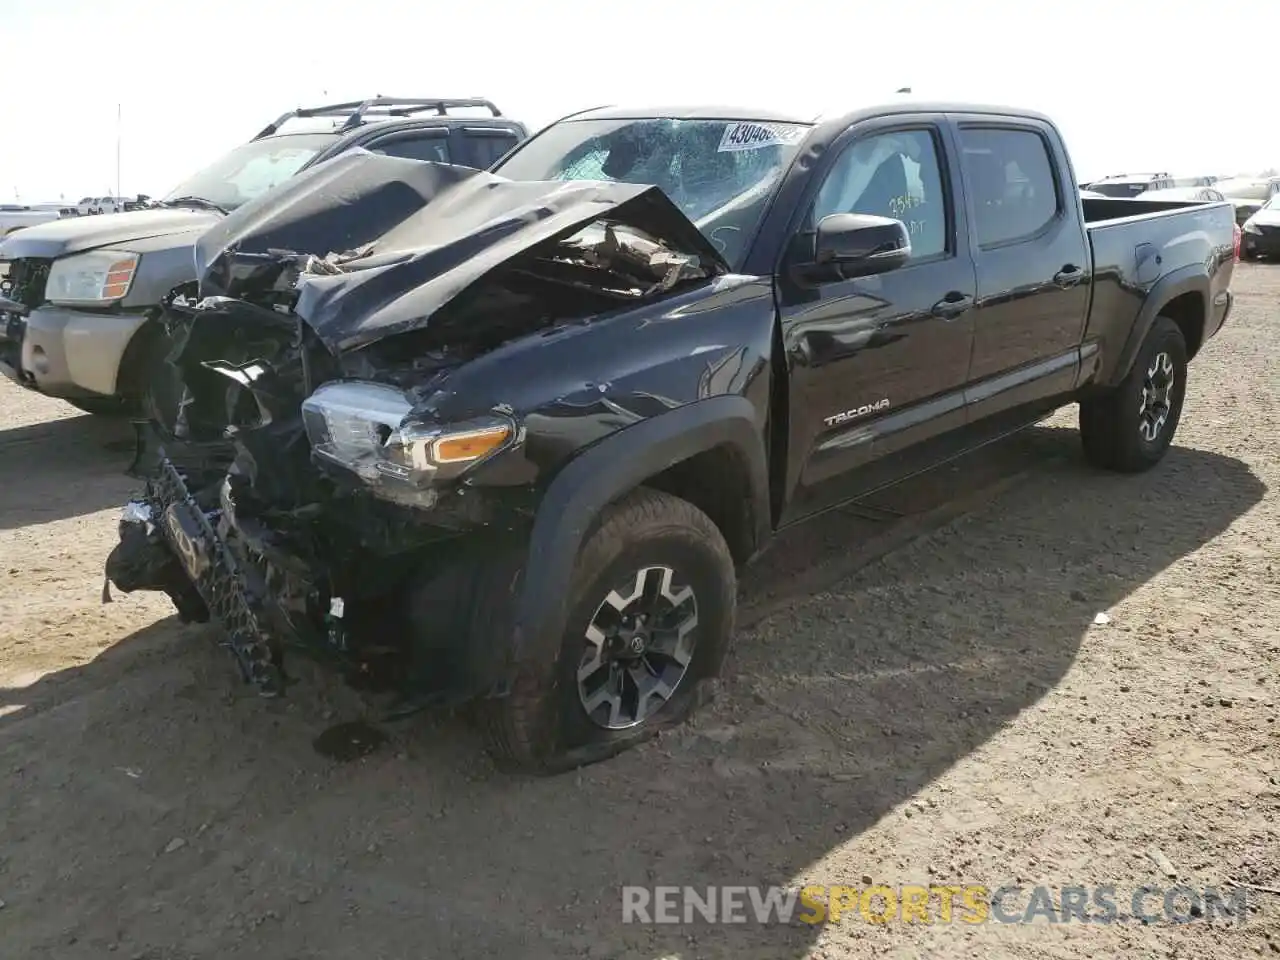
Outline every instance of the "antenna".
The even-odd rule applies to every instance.
[[[115,197],[121,196],[120,187],[121,182],[120,178],[121,156],[121,104],[117,103],[116,148],[116,181]],[[113,198],[113,208],[115,203]]]

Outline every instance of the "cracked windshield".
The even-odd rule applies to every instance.
[[[496,170],[507,178],[535,180],[600,180],[657,185],[704,234],[733,268],[739,266],[774,188],[810,126],[804,124],[714,119],[591,120],[563,123],[541,134]]]

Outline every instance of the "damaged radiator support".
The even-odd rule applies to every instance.
[[[245,678],[256,686],[262,696],[275,697],[283,692],[284,676],[273,650],[264,637],[258,614],[238,562],[190,493],[181,474],[162,453],[153,484],[160,511],[157,519],[163,535],[183,564],[214,617],[224,629],[227,637],[226,645],[231,649]]]

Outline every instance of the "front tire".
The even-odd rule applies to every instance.
[[[1085,457],[1093,465],[1112,471],[1134,473],[1148,470],[1162,459],[1171,444],[1179,423],[1185,396],[1188,366],[1185,338],[1176,323],[1166,316],[1156,318],[1130,371],[1122,382],[1104,394],[1081,400],[1079,422]]]
[[[736,601],[735,565],[721,532],[704,512],[678,497],[642,487],[606,509],[579,552],[571,585],[566,628],[555,649],[534,652],[520,669],[508,696],[482,704],[482,720],[492,754],[502,767],[540,773],[554,773],[606,759],[684,720],[709,696],[731,639]]]

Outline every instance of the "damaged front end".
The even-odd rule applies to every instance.
[[[474,696],[501,682],[507,650],[474,650],[444,612],[423,614],[420,594],[444,569],[489,558],[522,559],[545,466],[525,450],[527,405],[506,403],[501,382],[457,387],[458,371],[496,350],[540,349],[540,338],[677,292],[728,270],[692,224],[657,189],[612,183],[519,183],[475,171],[355,152],[316,167],[221,221],[197,246],[198,288],[177,292],[164,307],[174,347],[168,360],[183,396],[178,408],[139,428],[139,451],[131,472],[146,481],[145,491],[126,506],[106,576],[120,591],[161,590],[170,596],[184,621],[217,620],[243,673],[266,696],[284,690],[284,649],[294,645],[334,659],[353,681],[442,700]]]

